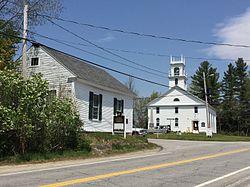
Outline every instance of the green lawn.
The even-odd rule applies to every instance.
[[[237,136],[229,135],[217,134],[213,134],[213,135],[210,139],[208,136],[207,138],[205,133],[196,134],[190,133],[183,133],[180,135],[176,135],[178,134],[174,133],[170,132],[172,133],[163,134],[159,134],[157,138],[157,134],[149,134],[148,133],[147,138],[152,138],[157,139],[155,138],[164,139],[182,140],[186,140],[203,141],[250,141],[250,136]]]

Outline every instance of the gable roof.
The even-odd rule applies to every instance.
[[[128,95],[134,97],[136,93],[134,93],[130,90],[123,84],[108,73],[104,70],[95,66],[90,64],[91,62],[79,58],[74,56],[55,49],[49,47],[41,44],[32,44],[35,46],[39,46],[43,49],[56,60],[60,63],[71,72],[76,75],[76,77],[83,80],[93,84],[112,89],[113,90],[118,91],[126,95]]]
[[[167,95],[172,92],[172,91],[177,90],[188,96],[192,97],[190,98],[192,99],[197,101],[197,100],[204,104],[205,106],[206,104],[206,102],[198,97],[189,92],[178,86],[173,86],[175,87],[171,87],[165,94],[162,95],[164,96],[161,96],[155,99],[149,103],[148,104],[147,106],[151,106],[150,105],[155,103],[161,99],[163,97]],[[210,108],[214,110],[216,109],[210,105],[209,106]]]

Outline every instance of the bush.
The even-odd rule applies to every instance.
[[[76,149],[78,145],[79,130],[82,125],[73,105],[70,100],[53,97],[49,97],[48,82],[43,80],[41,75],[37,74],[26,80],[16,72],[11,70],[5,70],[0,72],[0,156],[8,156],[32,152],[33,153],[37,152],[44,153],[52,151],[60,151],[68,149]]]

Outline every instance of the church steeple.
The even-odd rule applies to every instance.
[[[185,58],[183,56],[179,57],[176,57],[170,56],[170,65],[169,82],[169,86],[170,88],[175,86],[179,86],[181,88],[185,90],[187,90],[186,80],[187,80],[186,74],[185,71]]]

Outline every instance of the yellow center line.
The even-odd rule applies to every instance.
[[[134,173],[143,171],[157,169],[161,168],[166,167],[183,164],[192,162],[197,161],[219,157],[236,153],[245,152],[250,150],[250,149],[237,149],[239,150],[235,150],[227,152],[226,152],[210,155],[208,155],[200,157],[184,160],[172,162],[156,165],[139,168],[117,172],[110,173],[106,174],[98,175],[90,177],[82,178],[68,181],[56,183],[45,185],[39,186],[42,187],[59,187],[68,185],[72,185],[74,184],[87,182],[94,181],[99,179],[103,179],[117,176]]]

